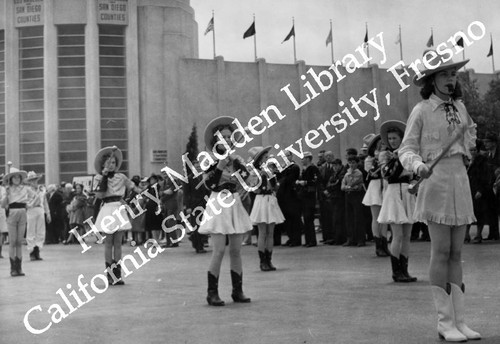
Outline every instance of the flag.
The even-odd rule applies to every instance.
[[[329,43],[332,43],[332,29],[330,29],[329,33],[326,40],[326,45],[327,47]]]
[[[245,38],[250,37],[256,34],[255,26],[255,20],[251,25],[245,32],[243,36],[243,39],[247,39]]]
[[[461,47],[463,48],[464,46],[463,37],[459,37],[461,38],[457,41],[456,40],[456,45]]]
[[[395,43],[396,44],[400,44],[401,42],[401,35],[399,32],[396,40]]]
[[[488,51],[487,57],[492,56],[493,54],[493,44],[491,40],[491,42],[489,52]]]
[[[211,31],[213,31],[214,27],[214,17],[212,17],[208,24],[206,29],[204,35],[206,35]]]
[[[366,46],[368,42],[368,31],[366,27],[366,31],[364,39],[364,46]]]
[[[283,43],[288,40],[293,36],[295,37],[294,25],[293,24],[292,28],[288,34],[282,42]]]
[[[433,33],[431,33],[431,35],[428,40],[426,46],[429,47],[433,47],[434,44],[433,39]]]

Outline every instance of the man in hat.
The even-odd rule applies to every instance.
[[[481,196],[484,197],[484,203],[487,207],[486,212],[486,217],[489,224],[489,234],[486,240],[499,240],[500,238],[498,219],[498,208],[499,202],[493,191],[493,185],[495,181],[495,170],[500,167],[500,149],[497,148],[498,136],[491,132],[487,132],[483,141],[486,149],[487,162],[489,170],[488,172],[491,177],[490,183],[490,187],[486,190],[486,194]]]
[[[43,260],[40,256],[40,250],[43,246],[45,238],[46,232],[45,215],[47,218],[47,223],[51,222],[50,212],[47,200],[45,195],[46,191],[43,186],[38,186],[38,180],[43,176],[33,171],[27,173],[26,183],[29,184],[35,195],[27,205],[27,230],[26,234],[27,248],[30,253],[30,261],[39,260]]]

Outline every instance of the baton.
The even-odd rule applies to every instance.
[[[429,172],[432,173],[433,169],[437,164],[448,152],[451,148],[453,144],[455,144],[458,140],[462,138],[462,134],[460,132],[443,150],[441,154],[433,161],[429,168]],[[416,193],[418,189],[418,185],[423,182],[424,178],[421,178],[421,179],[417,181],[418,182],[414,184],[409,186],[409,190],[408,190],[411,194],[415,194]]]

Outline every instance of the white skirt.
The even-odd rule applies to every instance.
[[[120,201],[115,202],[105,203],[101,208],[96,219],[95,224],[99,231],[108,234],[112,234],[117,231],[123,231],[128,230],[132,228],[128,215],[128,213],[126,209],[127,205],[123,206],[119,213],[112,214],[115,212],[123,205]]]
[[[271,194],[263,195],[259,194],[256,195],[250,216],[251,221],[255,225],[259,223],[276,224],[283,223],[285,219],[279,206],[277,200],[276,196]]]
[[[415,221],[413,215],[415,207],[416,199],[415,195],[410,194],[408,191],[409,183],[397,183],[395,184],[388,184],[383,196],[383,200],[381,210],[377,222],[385,224],[413,224]]]
[[[252,230],[253,227],[248,214],[243,205],[238,193],[230,193],[226,190],[221,192],[212,192],[208,201],[212,203],[217,212],[215,214],[210,206],[206,206],[198,232],[201,234],[242,234]],[[219,204],[218,198],[223,199],[223,205]],[[225,205],[232,204],[231,206],[223,206]]]
[[[376,205],[381,206],[383,201],[383,193],[387,188],[388,184],[385,179],[374,179],[369,182],[368,187],[362,202],[365,206],[369,206]]]

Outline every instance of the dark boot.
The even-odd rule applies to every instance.
[[[258,250],[260,261],[260,267],[261,271],[271,271],[271,269],[268,264],[267,261],[267,257],[265,252],[259,251]]]
[[[382,239],[378,237],[374,237],[376,251],[376,255],[379,257],[383,257],[387,256],[384,250],[383,249]]]
[[[2,247],[4,247],[0,245],[0,259],[3,258],[4,258],[2,254]],[[1,236],[0,239],[1,240],[2,240]]]
[[[400,255],[401,270],[403,275],[408,279],[408,282],[416,282],[418,278],[410,276],[408,272],[408,258],[402,255]]]
[[[219,298],[218,291],[218,277],[216,277],[208,271],[207,276],[208,274],[208,286],[207,293],[208,291],[207,300],[208,304],[214,306],[223,306],[226,304]]]
[[[121,276],[121,265],[114,261],[112,262],[116,265],[115,266],[113,269],[113,271],[117,279],[117,282],[114,284],[117,285],[123,285],[125,284]]]
[[[405,283],[409,282],[409,279],[405,276],[403,274],[401,268],[401,263],[399,259],[391,255],[392,275],[394,282],[401,282]]]
[[[233,290],[231,295],[234,302],[243,303],[247,303],[251,302],[251,299],[246,297],[243,292],[242,289],[242,273],[240,274],[236,273],[235,271],[231,270],[231,278],[232,282]]]
[[[106,277],[107,275],[108,285],[110,286],[114,285],[114,280],[109,271],[109,270],[113,270],[114,273],[114,271],[115,270],[111,269],[112,264],[110,263],[105,262],[106,270],[107,270]]]
[[[29,255],[30,257],[30,261],[34,261],[36,260],[36,256],[35,249],[34,247],[32,251],[31,251]]]
[[[40,250],[38,246],[35,246],[34,248],[35,260],[43,260],[40,256]]]
[[[16,257],[15,260],[15,262],[17,270],[18,276],[25,276],[25,275],[22,270],[22,259],[18,257]]]
[[[391,256],[391,253],[388,247],[388,241],[386,237],[382,237],[380,238],[381,242],[381,247],[384,252],[385,252],[385,256]]]
[[[276,267],[272,264],[271,259],[272,261],[272,251],[265,250],[266,261],[268,266],[271,272],[272,271],[276,271]]]
[[[12,278],[13,277],[19,276],[17,269],[17,261],[14,259],[10,258],[11,270],[10,274],[11,274]]]

